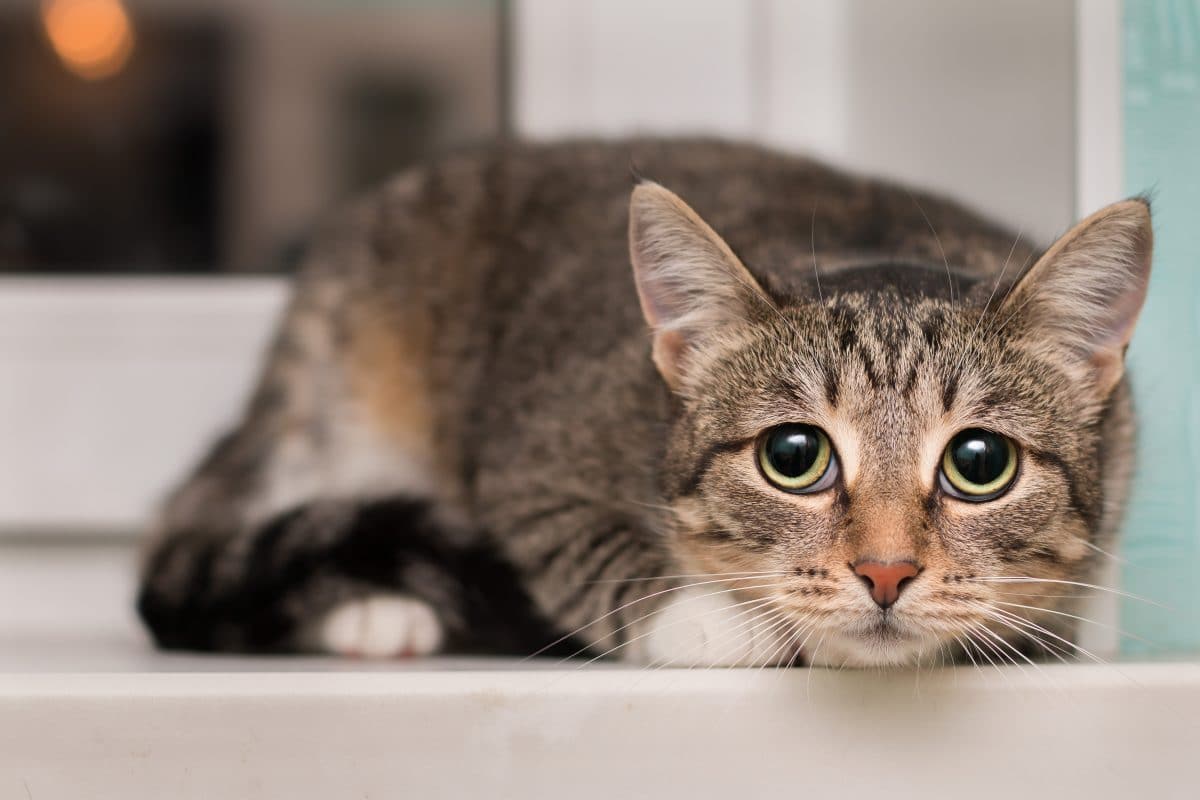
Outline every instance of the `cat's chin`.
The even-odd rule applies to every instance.
[[[846,667],[853,668],[886,667],[899,668],[916,666],[925,662],[931,653],[938,651],[938,641],[932,637],[892,626],[872,626],[855,629],[830,629],[824,632],[824,639],[809,657],[807,662],[809,666],[840,668]],[[813,639],[819,639],[822,634],[818,633]]]

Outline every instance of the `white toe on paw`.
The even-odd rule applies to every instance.
[[[344,603],[327,613],[318,628],[318,644],[321,649],[332,654],[368,658],[391,658],[405,656],[427,655],[436,651],[442,642],[442,628],[432,608],[424,602],[402,596],[381,594]]]

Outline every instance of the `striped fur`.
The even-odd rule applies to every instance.
[[[1120,363],[1145,291],[1151,240],[1146,204],[1130,200],[1086,221],[1046,253],[948,201],[749,146],[709,141],[631,141],[500,147],[457,154],[408,172],[352,208],[317,238],[245,416],[171,496],[147,549],[139,609],[161,646],[242,651],[324,649],[314,630],[343,604],[379,594],[415,598],[435,611],[449,649],[527,653],[563,637],[581,650],[654,663],[911,663],[992,634],[994,647],[1033,652],[1071,637],[1070,601],[1049,582],[1017,584],[1025,610],[998,605],[1015,585],[983,581],[995,577],[1088,581],[1117,528],[1131,465],[1132,419]],[[1019,442],[1021,471],[1012,489],[991,503],[970,505],[944,496],[936,479],[942,449],[967,426],[993,429]],[[788,421],[820,425],[833,442],[840,475],[827,492],[791,496],[770,486],[755,467],[756,444],[765,430]],[[892,609],[876,609],[849,564],[863,556],[920,560],[921,572]],[[996,619],[986,608],[1007,610],[1048,633]],[[657,181],[630,188],[629,163]]]

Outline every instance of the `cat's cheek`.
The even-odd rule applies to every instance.
[[[652,617],[643,645],[636,659],[650,666],[704,667],[760,666],[798,661],[794,644],[774,631],[792,630],[791,626],[780,624],[777,616],[757,607],[758,603],[740,604],[729,595],[692,589],[680,591]]]

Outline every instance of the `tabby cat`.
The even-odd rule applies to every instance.
[[[1075,582],[1089,584],[1118,527],[1131,470],[1133,426],[1122,360],[1147,290],[1153,238],[1146,201],[1117,202],[1081,222],[1045,252],[953,203],[752,146],[710,141],[638,141],[499,146],[458,154],[409,171],[357,205],[315,239],[245,415],[169,498],[145,559],[139,610],[161,647],[234,651],[301,651],[379,657],[458,651],[583,653],[667,665],[904,665],[944,658],[1003,660],[1072,653]]]

